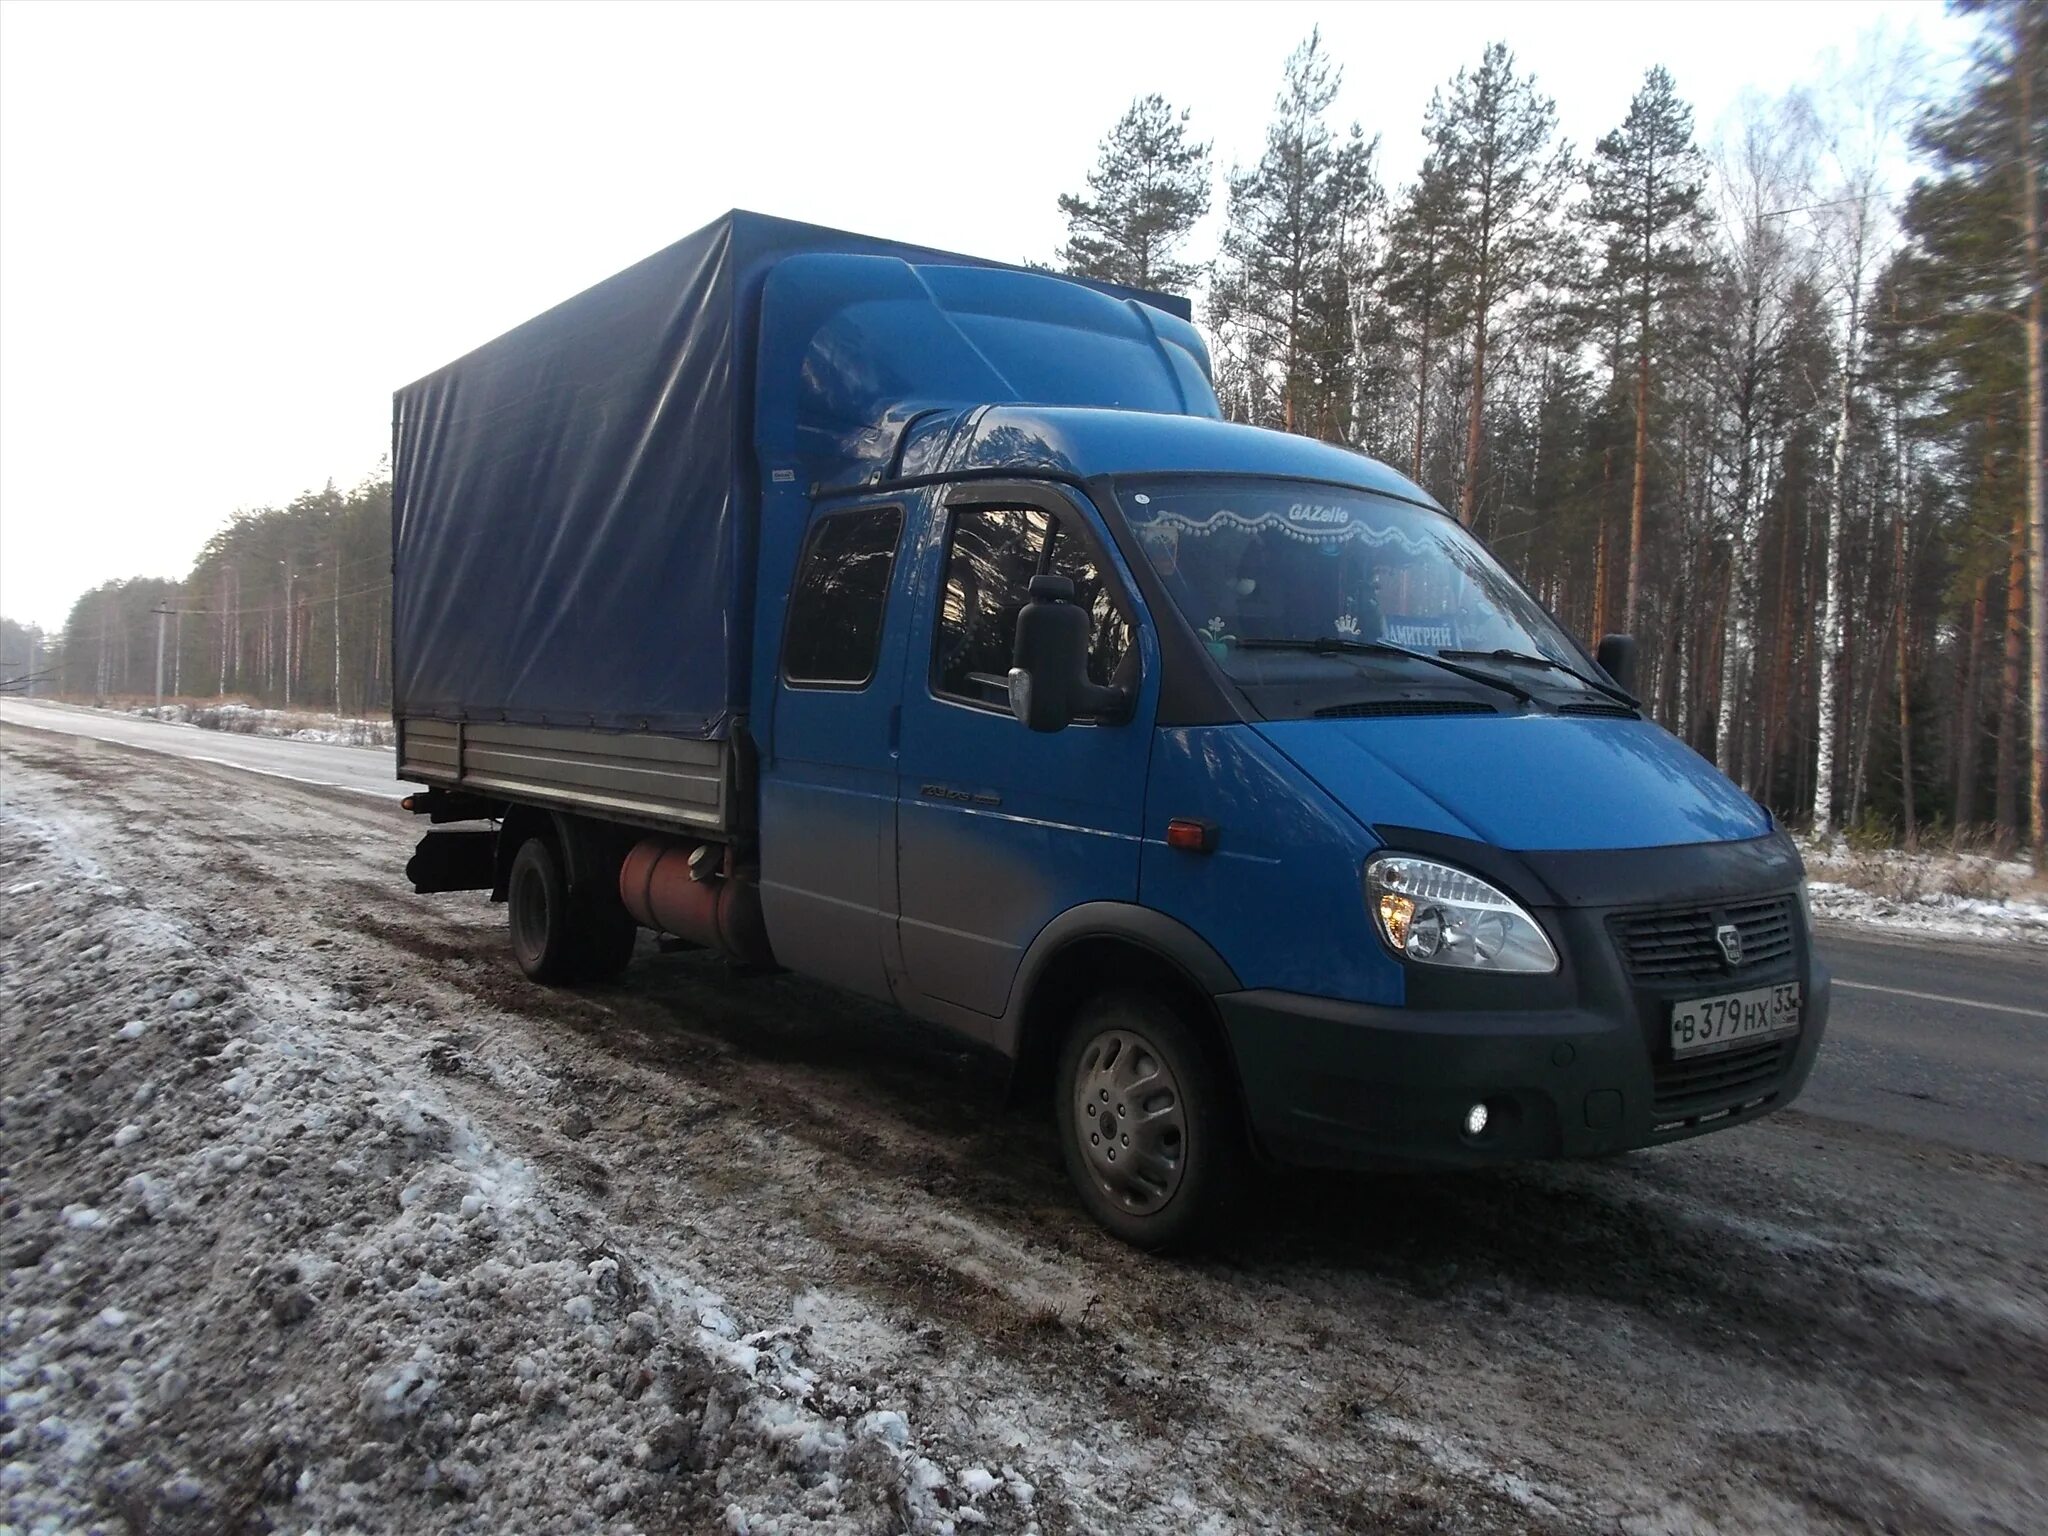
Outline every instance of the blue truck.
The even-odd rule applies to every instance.
[[[1790,1103],[1815,1061],[1829,1005],[1796,848],[1760,806],[1648,718],[1631,694],[1633,645],[1617,635],[1589,654],[1422,488],[1359,452],[1220,420],[1207,351],[1185,302],[737,211],[395,394],[393,707],[407,808],[430,822],[407,871],[419,892],[486,890],[507,905],[513,958],[537,982],[583,984],[620,973],[642,928],[889,1002],[1002,1053],[1018,1092],[1052,1108],[1065,1163],[1089,1213],[1130,1244],[1163,1249],[1208,1231],[1257,1166],[1458,1167],[1611,1154],[1741,1124]]]

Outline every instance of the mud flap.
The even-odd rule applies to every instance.
[[[405,870],[417,894],[473,890],[492,890],[496,877],[495,853],[498,834],[495,830],[435,830],[424,834]]]

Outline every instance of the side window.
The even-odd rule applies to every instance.
[[[784,677],[791,685],[864,686],[874,676],[886,603],[902,519],[901,508],[889,507],[832,514],[818,521],[799,566],[791,601],[784,647]]]
[[[935,626],[931,685],[935,693],[979,704],[1008,707],[1007,675],[1012,661],[1017,615],[1029,598],[1029,583],[1036,574],[1058,574],[1073,580],[1077,602],[1091,617],[1093,635],[1087,668],[1092,682],[1124,681],[1117,674],[1132,650],[1129,626],[1084,544],[1045,512],[1035,509],[973,509],[958,510],[951,515],[945,579]]]

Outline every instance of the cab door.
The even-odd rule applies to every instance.
[[[763,910],[776,960],[794,971],[885,1000],[890,999],[895,937],[896,710],[907,624],[906,605],[893,597],[906,516],[900,500],[820,509],[808,533],[789,600],[776,688],[772,759],[761,768],[760,800]]]
[[[916,595],[904,660],[897,844],[898,934],[905,981],[910,994],[993,1019],[1003,1014],[1022,953],[1048,920],[1084,901],[1137,899],[1144,800],[1158,670],[1128,572],[1078,498],[1053,487],[964,485],[933,496],[918,545]],[[1009,713],[1007,683],[1016,625],[1034,574],[1067,575],[1093,623],[1090,679],[1126,689],[1132,705],[1121,720],[1079,721],[1056,733],[1030,732]]]

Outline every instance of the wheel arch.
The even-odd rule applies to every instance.
[[[535,835],[547,839],[562,862],[564,880],[572,897],[581,898],[594,893],[593,887],[608,889],[615,899],[619,866],[634,836],[628,829],[571,815],[562,811],[514,803],[507,810],[498,830],[492,900],[499,903],[506,899],[512,865],[521,844]]]
[[[994,1044],[1012,1060],[1009,1089],[1013,1103],[1034,1099],[1049,1089],[1063,1036],[1077,1009],[1090,997],[1119,990],[1142,990],[1177,1005],[1214,1051],[1235,1092],[1240,1092],[1236,1064],[1214,998],[1242,988],[1235,972],[1206,940],[1173,917],[1134,904],[1097,902],[1070,909],[1044,928],[1025,954]]]

